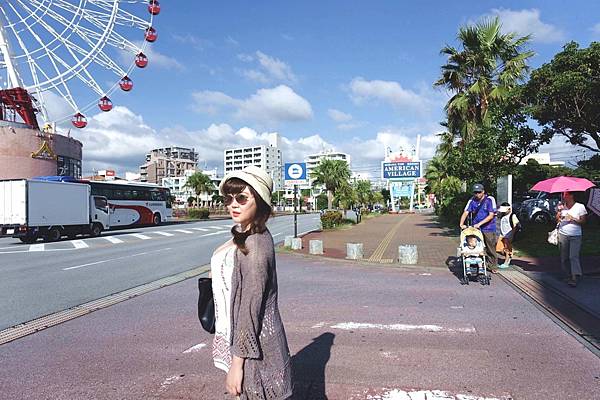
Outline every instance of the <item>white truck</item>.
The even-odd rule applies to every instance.
[[[92,196],[90,185],[78,183],[70,183],[28,179],[18,180],[0,180],[0,235],[11,235],[25,243],[32,243],[41,238],[45,241],[55,241],[60,240],[62,236],[73,238],[80,234],[84,235],[99,236],[102,231],[109,228],[109,215],[110,211],[106,197],[100,196]]]

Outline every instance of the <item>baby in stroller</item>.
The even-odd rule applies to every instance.
[[[463,283],[468,284],[471,278],[478,278],[482,284],[489,284],[489,277],[487,273],[487,268],[485,260],[485,249],[483,235],[479,229],[472,227],[468,227],[461,232],[461,246],[459,250],[463,266]]]

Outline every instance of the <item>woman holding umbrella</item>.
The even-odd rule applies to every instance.
[[[532,190],[542,191],[552,193],[563,193],[563,203],[558,206],[557,211],[556,219],[558,223],[559,243],[559,247],[562,271],[567,275],[567,282],[571,287],[576,287],[578,282],[582,275],[582,270],[580,262],[580,252],[582,241],[582,226],[586,220],[587,211],[584,205],[575,201],[573,192],[584,191],[596,185],[587,179],[574,177],[561,176],[540,181],[532,187]]]
[[[559,243],[559,247],[562,271],[569,276],[567,283],[572,287],[576,287],[578,282],[582,275],[582,271],[580,261],[580,252],[582,240],[582,230],[581,225],[585,224],[587,212],[583,204],[576,202],[572,192],[567,191],[563,193],[563,204],[559,205],[556,217],[558,223]],[[570,264],[570,271],[567,265]]]

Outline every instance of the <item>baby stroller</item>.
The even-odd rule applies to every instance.
[[[490,285],[490,277],[487,270],[484,240],[482,232],[478,229],[474,227],[468,227],[461,232],[460,239],[460,246],[458,252],[462,262],[463,268],[463,278],[461,283],[468,285],[471,280],[477,280],[483,285]]]

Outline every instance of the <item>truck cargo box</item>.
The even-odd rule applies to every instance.
[[[45,226],[70,225],[84,225],[89,223],[90,187],[86,184],[55,182],[31,180],[10,180],[8,181],[0,181],[0,225],[23,225],[44,227]]]

